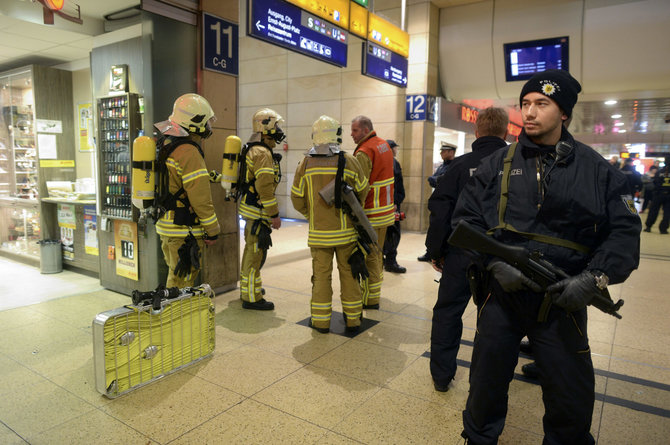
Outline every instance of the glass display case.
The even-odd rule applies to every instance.
[[[38,210],[30,206],[25,207],[18,204],[13,206],[0,207],[0,240],[1,238],[0,249],[4,252],[14,255],[34,257],[39,257],[39,246],[36,242],[40,240],[40,214]]]

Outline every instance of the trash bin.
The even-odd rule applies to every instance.
[[[40,272],[43,274],[62,273],[62,252],[60,240],[42,240],[37,242],[40,246]]]

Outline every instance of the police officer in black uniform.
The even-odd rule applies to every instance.
[[[594,444],[590,430],[594,401],[594,374],[587,334],[587,304],[609,284],[622,283],[638,265],[641,224],[625,176],[591,148],[574,140],[563,124],[570,116],[581,86],[568,72],[560,70],[547,70],[533,76],[524,86],[519,97],[524,128],[517,143],[484,159],[460,195],[452,220],[453,225],[464,219],[477,229],[510,246],[519,246],[542,253],[546,260],[563,269],[570,277],[548,287],[546,293],[519,270],[497,258],[483,258],[489,278],[484,300],[479,302],[477,326],[471,367],[469,396],[463,414],[464,436],[470,444],[495,444],[503,429],[507,410],[508,390],[518,359],[519,343],[524,334],[529,337],[540,373],[545,411],[543,419],[544,444]],[[545,317],[538,317],[545,294],[552,303]]]
[[[653,180],[654,188],[653,199],[650,205],[649,212],[645,224],[645,232],[650,232],[658,216],[661,206],[663,209],[663,217],[659,226],[660,234],[668,234],[668,229],[670,226],[670,157],[665,157],[665,166],[658,171]]]
[[[505,141],[509,120],[506,110],[499,108],[488,108],[479,113],[476,123],[475,134],[477,138],[472,144],[472,152],[456,158],[445,173],[438,179],[436,187],[428,202],[430,213],[430,223],[426,238],[427,253],[435,269],[442,274],[432,320],[430,368],[435,390],[442,392],[447,391],[449,382],[454,378],[457,367],[456,361],[463,329],[462,316],[469,301],[471,293],[466,275],[466,269],[471,260],[460,248],[449,247],[447,240],[451,232],[451,219],[459,194],[482,159],[507,145]]]

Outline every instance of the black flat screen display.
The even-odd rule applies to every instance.
[[[504,44],[504,49],[506,81],[514,81],[527,80],[535,74],[550,69],[560,69],[569,71],[569,36],[554,38]]]

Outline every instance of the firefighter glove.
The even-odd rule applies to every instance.
[[[271,235],[272,229],[268,221],[262,219],[254,220],[251,231],[252,234],[257,236],[258,238],[257,246],[259,250],[265,250],[269,249],[272,245]]]
[[[488,264],[487,269],[499,283],[504,292],[515,292],[529,289],[535,292],[541,292],[541,286],[529,278],[519,270],[513,266],[499,259],[494,259]]]
[[[179,260],[174,271],[175,276],[184,277],[190,273],[193,267],[196,270],[200,268],[199,262],[200,256],[200,250],[197,241],[193,235],[190,232],[189,235],[185,238],[184,243],[178,250],[178,254]]]
[[[212,183],[220,183],[222,180],[222,174],[218,172],[215,170],[211,170],[209,173],[209,181]]]
[[[350,264],[353,277],[358,281],[366,279],[370,276],[366,266],[366,261],[367,249],[359,243],[354,249],[348,260],[349,265]]]
[[[576,311],[584,308],[595,297],[600,294],[601,290],[597,286],[594,276],[589,271],[585,271],[578,275],[570,277],[552,285],[547,288],[547,294],[556,305],[570,312]]]

